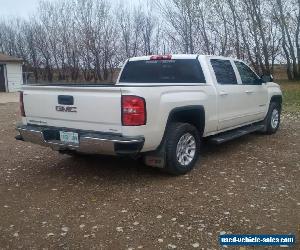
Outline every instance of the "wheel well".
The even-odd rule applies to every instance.
[[[280,95],[274,95],[276,96],[272,96],[270,102],[270,103],[273,102],[278,103],[280,106],[281,109],[282,101],[282,96]]]
[[[205,126],[205,112],[203,106],[187,106],[189,107],[184,107],[176,108],[170,112],[170,114],[168,120],[168,124],[171,122],[182,122],[191,124],[197,128],[200,134],[200,136],[202,136]]]

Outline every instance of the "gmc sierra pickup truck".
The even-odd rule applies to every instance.
[[[226,57],[214,56],[177,54],[179,55],[159,55],[136,57],[128,59],[122,68],[115,85],[76,84],[24,85],[20,94],[20,105],[22,121],[17,128],[20,134],[17,139],[49,147],[61,153],[74,155],[79,154],[100,154],[140,156],[146,165],[160,168],[171,174],[177,175],[184,174],[192,169],[200,153],[201,142],[205,139],[213,143],[219,144],[254,131],[258,131],[268,134],[275,133],[279,127],[282,101],[282,95],[279,85],[273,82],[272,76],[260,77],[246,64],[240,60]]]

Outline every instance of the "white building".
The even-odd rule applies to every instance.
[[[22,59],[10,56],[3,54],[0,53],[0,92],[14,92],[18,91],[23,83],[22,69],[23,61]]]

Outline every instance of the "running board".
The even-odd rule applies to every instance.
[[[234,139],[250,133],[261,130],[265,127],[263,126],[265,125],[259,124],[255,125],[252,125],[235,129],[230,131],[224,132],[220,134],[213,136],[209,138],[209,142],[213,143],[214,144],[220,144]]]

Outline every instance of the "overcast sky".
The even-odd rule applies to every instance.
[[[35,10],[38,4],[39,0],[0,0],[0,16],[2,17],[17,16],[26,17],[32,12]]]
[[[27,17],[37,9],[38,3],[41,0],[0,0],[0,18],[5,17],[3,18],[14,16]],[[122,0],[120,1],[142,2],[147,0]],[[110,1],[117,2],[121,0],[119,0],[112,0]],[[53,2],[58,0],[47,0]]]

